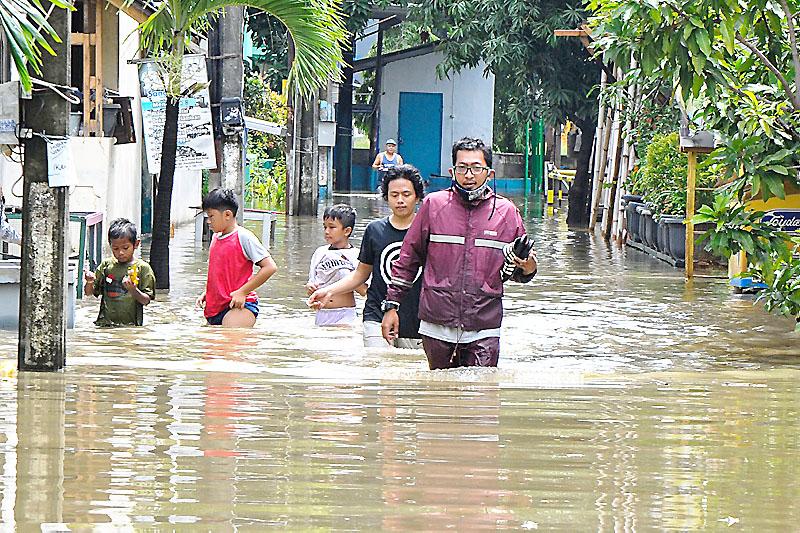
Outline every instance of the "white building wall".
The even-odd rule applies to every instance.
[[[98,211],[103,213],[107,229],[109,221],[119,217],[129,218],[141,228],[141,181],[143,140],[141,126],[141,107],[139,97],[138,68],[134,64],[127,64],[129,60],[137,57],[138,37],[135,33],[137,23],[120,11],[119,16],[118,81],[118,92],[123,96],[134,96],[132,106],[137,143],[114,145],[114,138],[86,137],[70,138],[70,147],[76,169],[77,185],[71,188],[69,203],[70,211]],[[200,205],[202,175],[200,171],[176,171],[171,215],[173,223],[178,224],[192,221],[196,211],[190,207]],[[22,171],[21,165],[0,155],[0,184],[9,205],[22,206],[22,182],[18,181]]]
[[[398,138],[399,92],[443,93],[443,103],[441,164],[440,173],[444,175],[451,164],[451,148],[456,141],[465,136],[478,137],[488,144],[492,143],[493,133],[494,84],[494,75],[490,73],[484,78],[484,63],[472,69],[466,69],[457,74],[452,74],[450,78],[438,79],[436,73],[436,66],[445,59],[441,52],[434,52],[429,54],[390,63],[384,67],[379,137],[381,145],[386,138]],[[397,150],[402,154],[402,146]]]

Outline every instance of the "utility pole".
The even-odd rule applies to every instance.
[[[67,263],[66,238],[68,231],[68,187],[51,188],[48,183],[47,143],[43,137],[35,136],[26,140],[23,170],[23,227],[18,354],[18,366],[19,370],[54,371],[64,368],[66,355],[66,317]],[[55,136],[67,136],[70,104],[55,92],[49,91],[34,93],[32,99],[23,101],[23,125],[37,134]],[[50,42],[56,56],[44,56],[41,79],[59,85],[71,85],[71,13],[65,9],[54,9],[48,20],[63,42]]]
[[[218,159],[218,169],[210,174],[209,189],[220,186],[235,190],[240,207],[237,217],[238,222],[242,224],[244,212],[244,146],[243,133],[240,128],[230,129],[224,128],[220,120],[221,107],[223,99],[230,102],[238,98],[240,109],[243,101],[243,86],[244,76],[243,57],[244,6],[235,6],[226,8],[209,35],[209,58],[211,62],[211,77],[210,94],[215,131]]]
[[[383,66],[383,41],[386,22],[382,21],[379,24],[377,36],[376,61],[374,87],[371,104],[372,110],[372,121],[370,133],[370,155],[380,152],[380,145],[379,138],[382,88]]]
[[[317,135],[319,115],[319,101],[317,97],[310,99],[301,97],[296,100],[300,115],[299,132],[297,139],[298,153],[296,171],[299,175],[297,180],[296,197],[293,202],[296,206],[293,214],[304,215],[316,215],[318,210],[318,199],[319,195],[318,176],[319,153]]]
[[[347,48],[343,50],[343,66],[342,70],[343,80],[339,87],[339,95],[336,116],[336,142],[334,150],[335,186],[335,191],[349,191],[351,187],[352,146],[353,126],[352,110],[353,94],[353,70],[352,65],[355,54],[355,36],[351,35]]]

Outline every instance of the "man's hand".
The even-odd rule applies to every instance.
[[[522,269],[525,276],[529,275],[536,272],[538,266],[536,253],[534,249],[531,249],[531,252],[526,260],[522,260],[518,258],[514,258],[516,265]]]
[[[204,291],[196,300],[196,307],[200,309],[204,309],[206,304],[206,294]]]
[[[230,307],[232,309],[239,309],[243,308],[246,301],[247,295],[246,293],[242,293],[239,289],[230,293],[231,298]]]
[[[307,293],[308,296],[311,296],[318,289],[318,285],[310,282],[308,282],[305,286]]]
[[[390,309],[384,313],[384,314],[381,326],[384,339],[391,344],[398,337],[399,325],[399,315],[395,309]]]
[[[332,299],[333,295],[331,291],[326,288],[322,288],[314,291],[310,296],[307,301],[307,305],[314,310],[318,310],[325,307],[326,303]]]

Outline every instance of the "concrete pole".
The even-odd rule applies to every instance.
[[[292,142],[291,158],[293,164],[287,167],[287,191],[289,207],[288,211],[290,215],[316,215],[318,208],[318,143],[317,136],[319,116],[319,102],[317,96],[310,100],[296,94],[292,123],[294,130],[291,138]]]
[[[66,353],[66,325],[67,255],[66,244],[68,228],[68,187],[50,188],[48,184],[47,159],[47,142],[39,136],[25,140],[23,200],[23,230],[18,354],[19,370],[54,371],[64,368]],[[68,133],[70,104],[52,90],[34,94],[33,99],[24,101],[24,126],[39,134],[63,137]],[[71,27],[71,13],[63,9],[54,9],[48,21],[62,39],[61,43],[51,43],[57,56],[45,55],[41,79],[60,85],[71,85],[70,39]]]
[[[352,187],[352,146],[353,126],[352,122],[353,78],[353,70],[351,66],[354,59],[355,37],[351,36],[349,45],[343,52],[342,82],[339,87],[339,94],[336,115],[336,142],[334,150],[334,162],[335,170],[334,191],[349,191]]]
[[[318,181],[318,141],[317,136],[319,116],[319,99],[315,96],[312,100],[302,99],[301,110],[300,137],[299,194],[297,214],[304,215],[316,215],[318,210],[318,194],[319,190]]]
[[[215,116],[215,124],[217,124],[220,111],[219,103],[222,98],[238,98],[243,101],[243,87],[244,77],[243,54],[244,9],[241,5],[225,8],[224,15],[219,18],[215,28],[209,35],[209,54],[212,60],[212,112]],[[219,143],[219,172],[211,172],[209,189],[219,186],[233,189],[239,202],[240,208],[237,218],[240,225],[243,221],[244,209],[244,143],[243,134],[222,135],[221,127],[217,127]]]

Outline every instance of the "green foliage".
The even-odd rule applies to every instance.
[[[309,96],[329,79],[338,77],[339,65],[342,61],[341,46],[345,39],[344,22],[336,0],[327,0],[319,2],[308,2],[304,0],[169,0],[161,3],[151,17],[139,26],[141,47],[149,57],[157,60],[161,66],[168,94],[173,98],[180,97],[180,66],[186,43],[190,35],[204,34],[226,7],[235,6],[249,7],[269,13],[286,27],[295,47],[294,61],[289,70],[288,81],[305,96]]]
[[[759,300],[763,302],[767,311],[776,312],[785,316],[796,317],[800,316],[800,258],[796,255],[792,255],[784,260],[777,262],[769,272],[761,272],[760,277],[767,286],[759,295]],[[795,331],[800,333],[800,319],[795,326]],[[800,240],[794,239],[795,246],[800,246]]]
[[[285,138],[256,131],[248,131],[247,147],[250,175],[250,180],[246,188],[246,199],[259,208],[278,209],[283,206],[286,188],[286,171]],[[245,80],[244,91],[245,111],[248,116],[280,124],[287,124],[289,110],[282,96],[278,93],[270,89],[265,78],[256,74],[251,74]],[[267,169],[263,166],[269,159],[275,163],[271,169]]]
[[[800,238],[790,238],[788,234],[777,230],[771,225],[762,221],[764,212],[749,210],[737,200],[734,191],[727,191],[716,196],[712,205],[701,207],[693,220],[696,223],[708,222],[714,225],[702,238],[708,240],[706,248],[714,253],[728,257],[742,251],[746,253],[751,266],[743,275],[764,283],[767,287],[759,293],[759,301],[763,302],[768,311],[775,311],[785,316],[796,317],[800,316],[800,259],[794,251],[800,249]],[[795,329],[800,332],[800,325]]]
[[[639,166],[631,176],[628,185],[629,192],[641,195],[653,205],[653,209],[656,214],[677,215],[685,215],[688,166],[688,157],[679,150],[679,136],[677,132],[654,135]],[[715,177],[709,169],[702,165],[697,174],[697,188],[712,188],[715,183]],[[711,193],[707,191],[697,191],[696,198],[697,206],[711,203]]]
[[[589,6],[595,13],[592,24],[597,43],[608,61],[614,61],[627,72],[622,84],[647,80],[673,87],[695,122],[720,133],[723,141],[716,154],[721,171],[729,181],[736,181],[734,188],[742,193],[751,187],[766,199],[783,195],[784,181],[797,183],[797,173],[789,171],[800,166],[800,97],[798,91],[800,60],[796,58],[797,46],[789,36],[796,30],[793,19],[799,6],[797,0],[783,4],[759,0],[752,2],[739,2],[735,0],[677,0],[673,2],[641,2],[634,0],[591,0]]]
[[[628,111],[632,126],[628,133],[629,137],[633,142],[636,155],[640,158],[644,158],[648,147],[657,135],[675,132],[679,129],[680,113],[674,106],[659,102],[658,98],[646,97],[637,102],[632,107],[624,107]]]
[[[286,168],[285,159],[276,162],[272,169],[265,169],[261,167],[255,167],[251,166],[250,179],[246,192],[247,199],[254,207],[262,209],[280,210],[284,206],[286,191]]]
[[[438,70],[442,76],[466,67],[474,67],[484,62],[487,69],[495,74],[501,89],[499,96],[502,104],[496,108],[503,117],[498,122],[506,130],[524,133],[527,122],[543,116],[550,124],[571,119],[580,126],[595,123],[597,110],[596,101],[586,96],[599,81],[599,66],[591,61],[581,43],[575,39],[557,39],[554,34],[555,29],[574,28],[584,22],[587,15],[580,2],[559,0],[430,0],[411,7],[411,15],[423,27],[438,29],[446,59]]]
[[[800,7],[798,0],[756,0],[745,2],[734,0],[673,0],[666,2],[631,0],[590,0],[588,8],[595,13],[591,23],[598,48],[607,60],[617,63],[627,74],[620,84],[655,83],[672,87],[694,124],[719,132],[722,142],[707,164],[726,184],[722,195],[716,198],[713,205],[700,209],[697,221],[716,221],[716,228],[708,233],[709,247],[728,254],[745,249],[752,264],[751,274],[769,285],[764,297],[767,308],[796,317],[800,308],[795,304],[798,272],[795,259],[788,254],[785,235],[760,222],[761,214],[746,210],[743,206],[747,199],[759,195],[765,200],[775,196],[783,198],[785,183],[797,186],[800,163],[800,53],[797,42],[797,14]]]
[[[789,256],[789,251],[787,246],[788,234],[777,230],[772,226],[761,221],[765,212],[747,209],[731,192],[717,194],[711,204],[699,208],[692,222],[697,223],[712,223],[713,227],[702,237],[708,240],[707,248],[714,253],[726,257],[744,251],[754,263],[770,263],[773,255],[785,259]]]
[[[289,72],[288,46],[289,40],[289,33],[285,26],[276,18],[270,14],[248,7],[246,24],[253,37],[254,45],[266,51],[263,56],[254,56],[251,62],[247,64],[249,74],[257,72],[267,81],[271,90],[281,92],[283,80],[288,78]]]
[[[0,20],[9,50],[22,86],[27,91],[31,91],[32,85],[29,69],[33,69],[34,73],[41,74],[42,56],[42,49],[55,56],[55,52],[49,44],[48,39],[52,39],[55,43],[62,43],[61,38],[47,20],[48,14],[47,9],[37,0],[3,0],[0,4]],[[58,8],[71,10],[75,9],[70,0],[48,0],[48,3]]]

